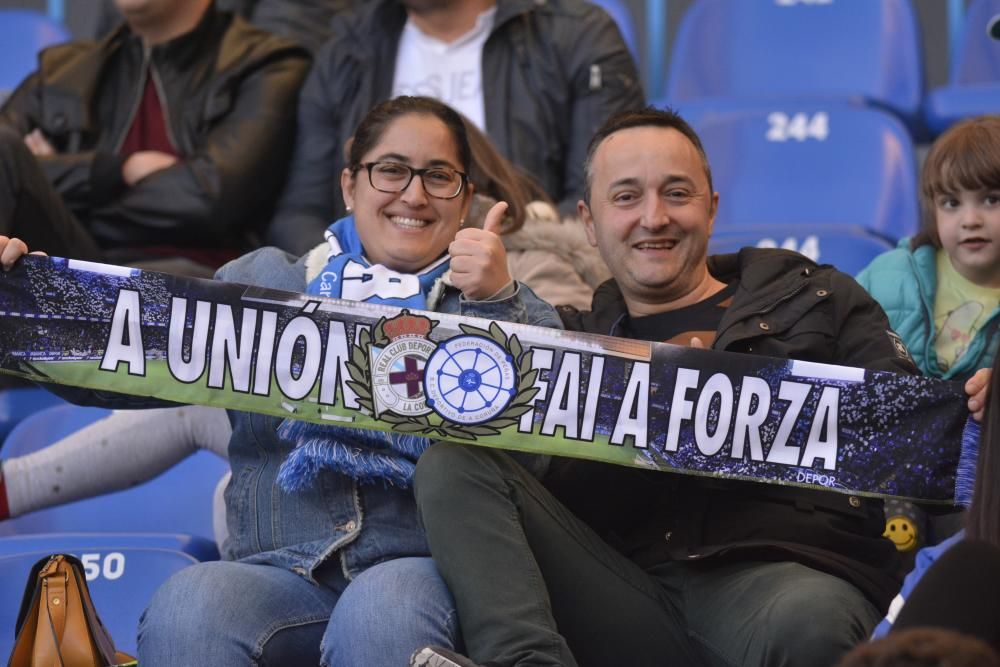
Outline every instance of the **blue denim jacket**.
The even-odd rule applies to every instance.
[[[375,563],[401,557],[430,554],[419,522],[412,491],[380,484],[358,484],[352,478],[333,472],[322,473],[317,482],[305,490],[292,493],[284,492],[276,481],[278,469],[294,445],[279,439],[276,430],[282,418],[232,411],[233,433],[228,450],[233,477],[226,491],[227,518],[229,537],[222,550],[226,558],[283,567],[315,581],[315,570],[334,554],[339,554],[342,571],[349,579]],[[240,258],[219,269],[217,279],[297,292],[305,291],[308,254],[298,259],[274,248],[264,248]],[[489,302],[464,301],[457,290],[446,287],[435,311],[561,328],[561,322],[554,309],[521,284],[510,298]]]

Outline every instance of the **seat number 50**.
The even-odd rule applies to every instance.
[[[80,560],[84,568],[86,579],[89,582],[101,577],[107,580],[116,580],[124,574],[125,564],[125,556],[119,552],[111,552],[106,554],[95,553],[81,554]]]
[[[785,142],[791,140],[801,142],[811,139],[819,141],[825,141],[829,134],[829,120],[827,112],[818,112],[811,115],[804,113],[796,113],[791,116],[782,112],[771,112],[767,118],[769,126],[766,135],[766,140],[773,142]]]

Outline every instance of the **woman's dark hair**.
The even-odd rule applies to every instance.
[[[455,142],[461,164],[459,168],[468,173],[472,160],[471,151],[465,125],[460,114],[438,100],[426,97],[400,96],[380,103],[368,112],[357,128],[348,148],[348,166],[353,170],[359,168],[364,155],[379,142],[389,125],[398,118],[410,114],[424,114],[434,116],[443,122],[450,132]]]
[[[989,397],[985,409],[976,467],[976,474],[973,498],[965,520],[967,538],[978,540],[1000,547],[1000,494],[997,489],[1000,485],[1000,417],[1000,353],[994,360],[989,389]]]
[[[507,219],[503,228],[503,233],[510,233],[520,228],[524,223],[527,213],[527,205],[532,201],[538,200],[551,203],[550,198],[536,181],[507,160],[499,153],[488,137],[467,119],[463,117],[471,149],[472,159],[470,170],[470,179],[475,186],[478,193],[508,204]]]
[[[941,249],[941,244],[937,225],[935,199],[944,194],[954,194],[962,190],[978,190],[1000,188],[1000,116],[980,116],[956,124],[939,137],[930,150],[922,168],[920,183],[920,198],[923,221],[921,231],[911,239],[911,249],[928,244]]]

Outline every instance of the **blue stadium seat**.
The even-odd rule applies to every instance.
[[[0,103],[29,74],[37,68],[37,53],[45,47],[69,40],[71,36],[65,27],[42,12],[23,9],[0,9],[0,45],[3,45],[0,60]]]
[[[958,120],[979,115],[1000,113],[1000,43],[987,35],[987,26],[991,17],[1000,13],[1000,0],[974,0],[968,8],[956,57],[951,64],[948,84],[932,92],[926,101],[925,115],[927,126],[935,133],[941,132]]]
[[[591,0],[591,2],[603,8],[615,21],[629,50],[638,63],[639,59],[638,40],[636,28],[630,11],[623,0]]]
[[[709,249],[710,254],[737,252],[741,247],[777,247],[796,251],[821,264],[831,264],[841,271],[853,276],[860,272],[877,256],[893,248],[892,244],[860,227],[848,225],[810,225],[795,229],[783,225],[773,226],[761,225],[715,232],[710,240]]]
[[[213,538],[212,519],[212,500],[216,485],[228,468],[228,464],[212,453],[201,451],[183,461],[158,477],[144,484],[118,492],[42,510],[0,523],[0,536],[27,534],[90,531],[155,532],[178,533]],[[109,410],[82,407],[66,404],[42,410],[22,421],[9,435],[2,451],[4,457],[18,456],[41,448],[108,414]],[[142,434],[136,434],[135,447],[143,447]]]
[[[672,51],[665,104],[686,107],[695,101],[713,108],[715,100],[735,99],[744,101],[841,100],[887,107],[911,124],[918,119],[923,90],[923,71],[918,23],[909,0],[695,0],[682,20]]]
[[[13,428],[26,417],[42,409],[65,403],[65,401],[54,394],[43,389],[35,387],[25,387],[4,390],[0,391],[0,443],[2,443]],[[2,445],[0,445],[0,455],[3,455]]]
[[[833,104],[809,107],[788,105],[748,110],[732,109],[696,115],[693,124],[703,141],[712,168],[715,189],[721,194],[715,229],[720,232],[748,225],[783,225],[796,226],[822,224],[858,225],[894,241],[915,232],[919,223],[915,160],[911,140],[905,128],[894,116],[872,109]]]
[[[82,559],[95,607],[114,640],[118,649],[134,655],[136,651],[136,632],[140,616],[161,583],[180,569],[203,560],[206,553],[210,555],[214,545],[200,538],[162,534],[45,534],[32,536],[0,538],[0,629],[0,655],[9,655],[13,647],[16,618],[31,566],[45,556],[55,553],[69,553]]]

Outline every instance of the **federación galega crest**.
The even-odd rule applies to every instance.
[[[500,429],[516,425],[520,417],[531,409],[531,402],[539,390],[534,385],[538,371],[531,368],[531,351],[525,351],[515,335],[508,337],[496,323],[491,323],[488,330],[461,323],[461,334],[440,342],[433,341],[430,336],[438,322],[403,310],[397,317],[380,319],[371,332],[365,329],[358,332],[347,367],[351,379],[348,383],[363,410],[392,425],[397,432],[470,440],[499,433]]]

